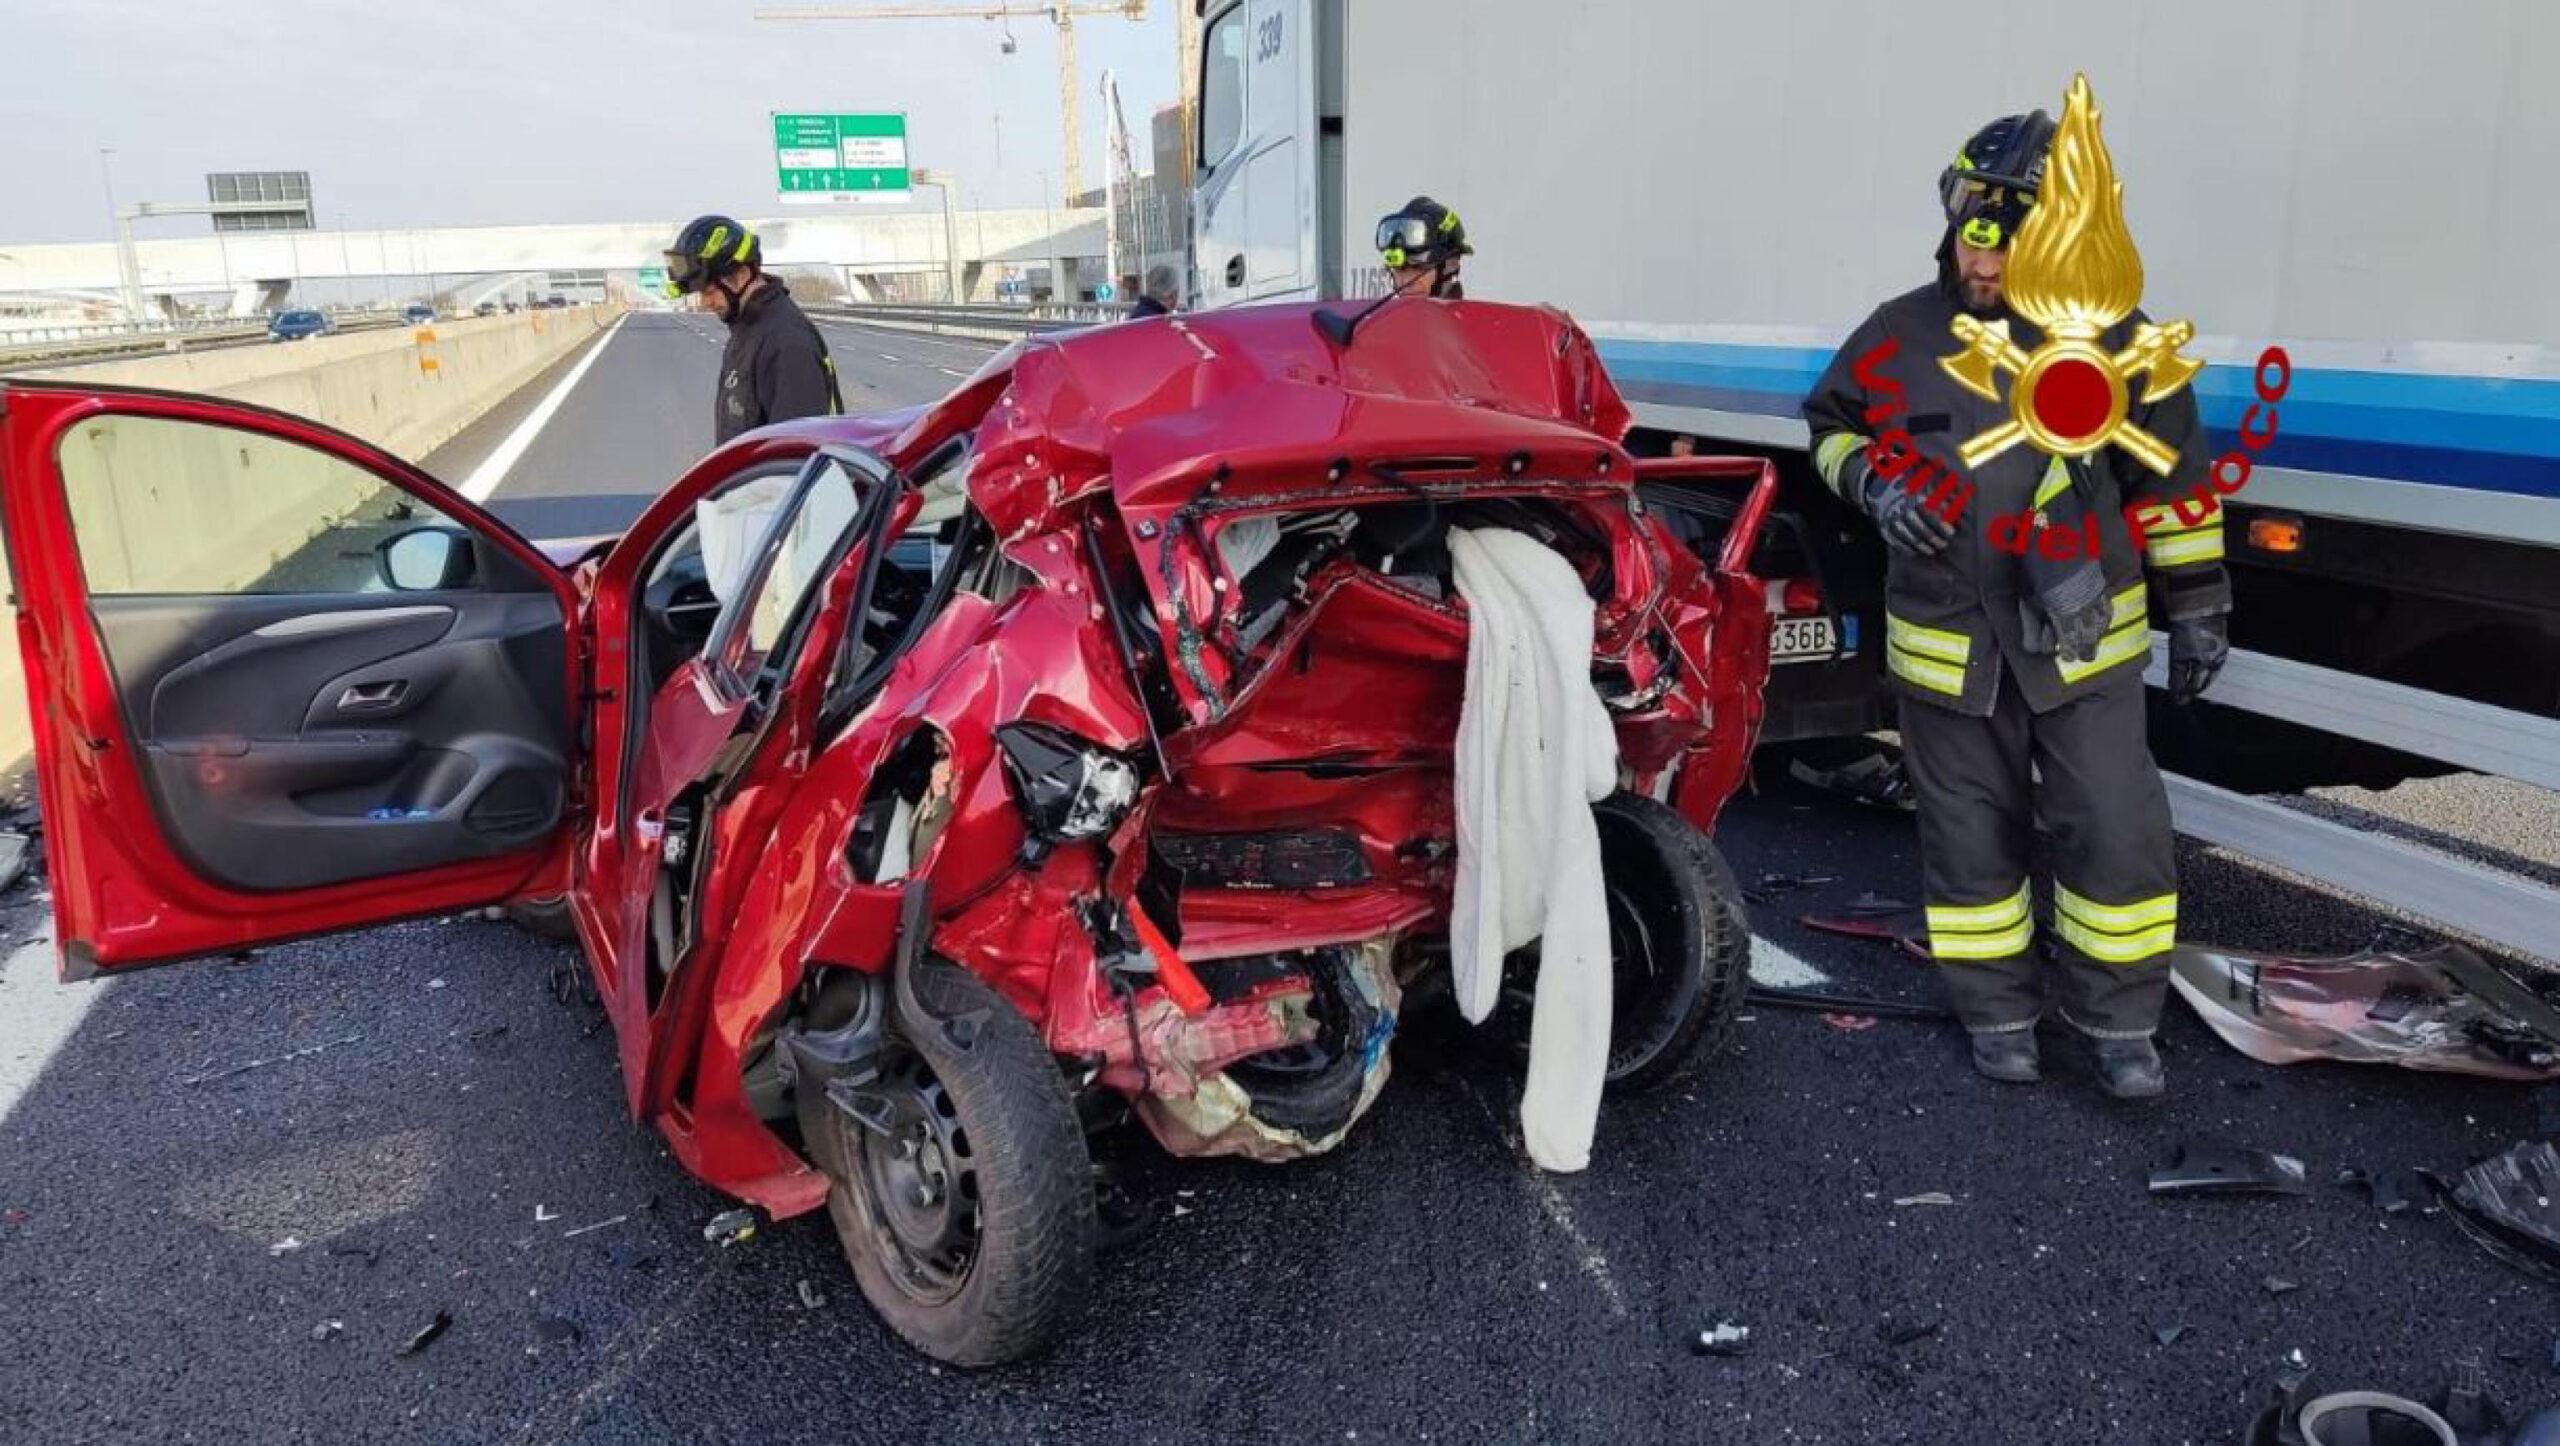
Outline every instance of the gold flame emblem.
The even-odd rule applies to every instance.
[[[2030,354],[2007,338],[2005,326],[1959,314],[1951,328],[1965,349],[1941,359],[1941,365],[1961,386],[1987,400],[2000,401],[1996,377],[2002,369],[2016,374],[2007,399],[2012,419],[1976,434],[1959,448],[1965,466],[1976,467],[2023,441],[2051,455],[2079,458],[2113,443],[2162,476],[2171,472],[2177,452],[2126,417],[2133,377],[2147,376],[2141,400],[2154,403],[2183,389],[2204,364],[2178,353],[2195,335],[2189,321],[2139,325],[2123,350],[2110,353],[2098,339],[2132,312],[2141,298],[2142,264],[2123,217],[2122,192],[2101,134],[2102,115],[2084,73],[2069,88],[2038,198],[2020,227],[2004,270],[2009,305],[2041,328],[2048,338]]]

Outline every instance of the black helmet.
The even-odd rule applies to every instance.
[[[1939,179],[1941,199],[1949,227],[1970,245],[1986,248],[2004,247],[2015,235],[2039,192],[2056,125],[2043,110],[1996,119],[1974,134]]]
[[[1416,196],[1395,212],[1379,220],[1375,239],[1383,264],[1390,269],[1434,266],[1473,252],[1458,214],[1427,196]]]
[[[757,237],[745,225],[729,217],[715,214],[698,217],[683,227],[674,244],[663,253],[667,264],[666,294],[672,298],[700,291],[715,279],[742,268],[761,266],[761,247]]]

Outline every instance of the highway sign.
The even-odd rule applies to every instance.
[[[899,113],[772,113],[774,149],[779,199],[786,204],[816,204],[847,201],[908,201],[911,197],[905,114]]]
[[[667,279],[666,268],[656,266],[637,267],[636,281],[639,288],[646,296],[661,296]]]

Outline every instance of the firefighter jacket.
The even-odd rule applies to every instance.
[[[837,377],[824,339],[778,278],[771,278],[749,295],[730,322],[715,410],[715,441],[722,444],[742,433],[774,422],[816,415],[839,415],[843,409]]]
[[[1887,577],[1885,666],[1899,694],[1977,717],[1990,714],[2004,673],[2039,715],[2148,660],[2150,602],[2170,621],[2228,612],[2231,594],[2223,565],[2222,508],[2211,484],[2195,400],[2188,388],[2146,406],[2135,378],[2128,418],[2174,449],[2178,459],[2165,478],[2113,445],[2065,465],[2023,441],[1974,468],[1963,466],[1958,449],[1971,437],[2009,421],[2007,401],[1985,400],[1956,382],[1938,363],[1961,349],[1949,326],[1959,310],[1948,287],[1934,282],[1884,303],[1849,336],[1804,403],[1816,471],[1834,492],[1863,513],[1859,493],[1871,469],[1913,487],[1955,528],[1952,542],[1932,558],[1891,554]],[[2089,661],[2060,659],[2032,606],[2024,550],[2083,557],[2093,534],[2112,612],[2105,637]],[[2004,319],[2011,341],[2031,352],[2044,338],[2035,325],[2011,313]],[[2109,350],[2121,348],[2141,319],[2137,313],[2104,336]],[[2036,532],[2041,508],[2080,524]],[[2061,506],[2065,493],[2076,492],[2083,505]]]

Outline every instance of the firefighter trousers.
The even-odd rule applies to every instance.
[[[2165,789],[2148,747],[2142,672],[2128,665],[2105,684],[2037,716],[2011,680],[2001,679],[1990,716],[1977,718],[1912,700],[1899,709],[1906,770],[1918,803],[1926,912],[1932,949],[1956,1014],[1970,1032],[2030,1030],[2044,1012],[2046,989],[2034,944],[2029,868],[2034,832],[2045,832],[2052,871],[2053,993],[2064,1021],[2096,1038],[2145,1038],[2155,1030],[2165,1001],[2177,910],[2174,848]]]

